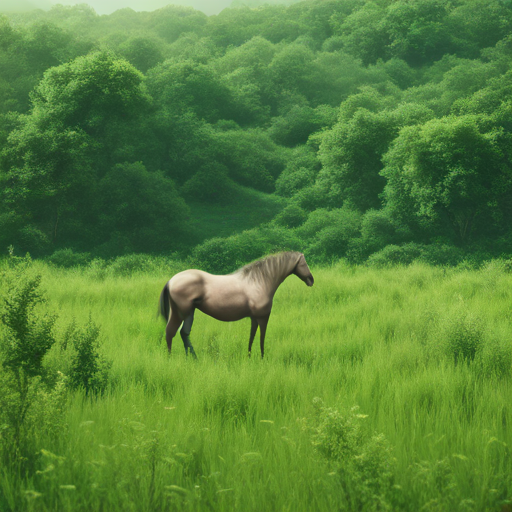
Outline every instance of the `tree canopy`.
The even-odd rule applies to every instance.
[[[282,211],[258,231],[261,247],[275,247],[274,240],[283,240],[282,248],[301,246],[320,261],[343,256],[358,260],[390,244],[443,244],[469,250],[512,254],[512,4],[504,0],[310,0],[286,5],[231,7],[212,17],[190,8],[170,6],[149,13],[123,9],[102,17],[86,6],[55,6],[48,12],[36,11],[0,17],[0,243],[44,256],[64,247],[109,256],[136,251],[164,252],[190,249],[205,238],[190,216],[198,208],[205,212],[240,207],[234,198],[248,189],[281,197]],[[242,236],[224,246],[242,242]]]

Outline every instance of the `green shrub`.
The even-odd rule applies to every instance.
[[[90,253],[75,252],[69,248],[61,249],[54,252],[48,259],[49,262],[59,267],[69,268],[74,267],[87,265],[91,261],[91,257]]]
[[[321,165],[317,157],[316,151],[309,145],[301,145],[294,149],[290,154],[285,168],[276,179],[276,193],[284,197],[291,197],[300,190],[312,187],[314,183]]]
[[[307,218],[307,214],[298,204],[292,203],[287,206],[275,217],[274,222],[279,225],[285,227],[290,228],[294,228],[300,226]]]
[[[320,454],[326,459],[339,478],[349,510],[392,510],[392,506],[399,501],[398,490],[394,483],[394,472],[396,461],[393,457],[391,447],[385,438],[383,434],[369,435],[365,430],[362,423],[366,416],[358,413],[358,408],[354,407],[347,411],[341,412],[337,409],[325,407],[321,399],[314,398],[315,417],[312,421],[304,420],[305,427],[310,433],[312,443]]]
[[[347,255],[350,260],[354,262],[360,262],[365,260],[369,255],[382,249],[387,245],[396,243],[399,239],[399,235],[396,228],[391,219],[388,211],[384,210],[376,210],[370,209],[361,217],[361,233],[360,237],[354,238],[350,241],[349,248]]]
[[[19,230],[18,241],[22,251],[28,251],[37,256],[47,254],[51,244],[50,240],[47,235],[38,228],[31,225],[26,225]]]
[[[331,210],[323,209],[318,209],[310,213],[306,221],[297,231],[303,240],[309,244],[305,252],[310,261],[321,263],[331,261],[345,256],[351,240],[358,235],[360,227],[361,217],[360,213],[347,207],[342,207],[344,208]]]
[[[115,276],[129,276],[135,273],[149,272],[153,271],[160,266],[158,258],[147,254],[131,254],[117,257],[108,267],[108,273]]]
[[[429,244],[422,247],[421,260],[432,265],[439,265],[456,266],[464,259],[464,251],[457,247],[445,244]]]
[[[45,374],[43,359],[54,343],[53,327],[57,316],[40,310],[38,306],[46,300],[40,289],[41,275],[34,272],[31,267],[31,260],[27,259],[4,272],[2,277],[7,289],[6,294],[3,298],[0,317],[1,328],[0,333],[0,366],[2,370],[0,377],[0,451],[11,462],[20,462],[28,457],[30,450],[30,443],[35,425],[30,419],[34,408],[44,390],[42,379]]]
[[[130,254],[118,257],[110,262],[100,259],[96,259],[91,262],[87,271],[90,275],[101,279],[107,276],[121,276],[125,277],[137,274],[150,273],[154,273],[173,274],[182,270],[180,261],[176,258],[157,256],[142,253],[140,254]]]
[[[381,250],[369,256],[366,264],[379,267],[397,264],[409,265],[414,261],[420,258],[422,251],[422,246],[413,242],[399,246],[391,244]]]
[[[326,205],[330,205],[330,201],[328,197],[325,189],[315,183],[314,185],[303,188],[293,195],[293,199],[300,207],[309,212],[322,208],[325,208]]]
[[[288,229],[278,226],[264,225],[257,228],[250,230],[225,238],[215,238],[205,241],[194,249],[192,256],[193,262],[198,268],[212,273],[225,274],[233,271],[249,262],[275,252],[290,250],[299,250],[301,246],[300,240]]]
[[[234,198],[237,192],[237,186],[228,176],[228,169],[223,165],[212,161],[208,166],[203,168],[188,180],[183,186],[181,190],[185,198],[198,202],[217,203],[225,204],[231,202]]]
[[[69,384],[72,389],[84,389],[86,394],[103,392],[108,384],[109,374],[112,362],[104,358],[99,352],[100,340],[99,342],[100,330],[89,317],[88,323],[82,328],[79,328],[73,321],[69,326],[65,334],[64,343],[64,350],[71,344],[73,349],[73,354],[71,358],[69,370]]]
[[[86,268],[86,274],[92,278],[103,280],[107,275],[108,262],[101,258],[94,258],[89,264]]]

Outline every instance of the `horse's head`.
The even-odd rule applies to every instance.
[[[296,275],[309,286],[312,286],[314,283],[314,279],[308,266],[305,259],[304,255],[301,253],[296,264],[292,273]]]

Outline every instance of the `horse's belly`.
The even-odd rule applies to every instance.
[[[236,321],[251,315],[247,299],[241,294],[234,294],[229,297],[206,298],[197,305],[197,308],[204,313],[218,320],[225,321]]]

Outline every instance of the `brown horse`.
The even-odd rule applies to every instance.
[[[283,252],[246,265],[230,275],[213,275],[203,271],[192,269],[181,272],[172,277],[165,285],[160,295],[159,312],[167,322],[166,331],[166,338],[169,354],[171,351],[173,338],[183,322],[180,333],[187,356],[189,349],[194,358],[196,356],[189,337],[194,317],[194,310],[198,309],[216,319],[224,321],[235,321],[247,317],[251,317],[251,326],[248,351],[250,356],[253,341],[258,327],[260,328],[260,342],[261,356],[264,357],[264,343],[267,326],[275,292],[282,282],[291,274],[295,274],[309,286],[313,286],[314,280],[303,254],[298,252]]]

